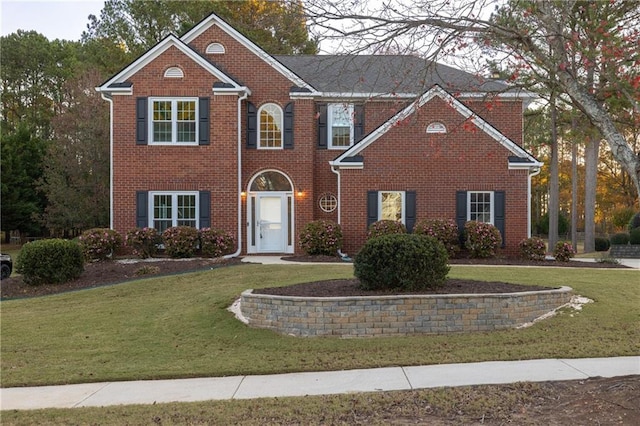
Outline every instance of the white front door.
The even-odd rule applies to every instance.
[[[256,214],[254,219],[256,222],[256,247],[258,252],[263,253],[281,253],[285,252],[285,246],[287,239],[287,214],[286,203],[287,197],[279,194],[257,194],[256,199]]]

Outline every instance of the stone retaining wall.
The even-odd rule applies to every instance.
[[[609,255],[614,258],[640,258],[640,245],[633,245],[627,244],[629,245],[611,245]]]
[[[240,310],[251,326],[275,330],[280,333],[298,336],[336,336],[347,337],[403,335],[419,333],[430,334],[441,334],[455,332],[488,331],[515,327],[529,322],[569,302],[572,295],[570,286],[551,290],[501,294],[430,295],[372,296],[346,297],[295,297],[254,294],[249,289],[241,294]]]

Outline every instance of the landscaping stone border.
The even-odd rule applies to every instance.
[[[609,255],[614,258],[640,258],[640,245],[635,244],[633,245],[629,244],[625,245],[619,245],[611,245]]]
[[[241,294],[240,311],[252,327],[269,329],[285,334],[304,337],[321,336],[364,337],[418,334],[443,334],[455,332],[489,331],[516,327],[530,322],[569,302],[572,296],[572,288],[564,286],[558,289],[526,292],[493,294],[416,295],[338,297],[297,297],[254,294],[248,289]]]

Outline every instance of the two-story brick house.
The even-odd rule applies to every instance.
[[[421,218],[455,218],[461,226],[467,219],[493,222],[501,231],[507,251],[514,252],[519,241],[529,235],[530,179],[542,165],[521,147],[523,107],[529,96],[496,82],[412,56],[271,56],[215,15],[210,15],[181,37],[170,35],[98,88],[111,107],[111,227],[123,233],[136,227],[154,227],[161,230],[178,225],[221,228],[232,233],[238,241],[237,253],[292,253],[300,251],[297,235],[305,224],[316,219],[331,219],[343,225],[344,253],[355,253],[365,240],[367,225],[381,218],[400,219],[409,229]]]

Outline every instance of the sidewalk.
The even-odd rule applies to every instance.
[[[122,382],[110,382],[23,388],[0,388],[0,410],[56,408],[93,407],[132,404],[144,404],[280,397],[402,390],[473,385],[564,380],[580,380],[592,377],[613,377],[640,374],[640,356],[627,357],[576,359],[549,359],[518,361],[497,361],[476,363],[383,368],[339,371],[296,373],[273,375]]]

